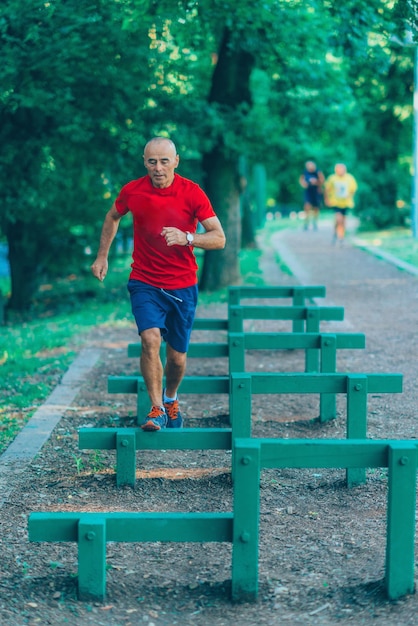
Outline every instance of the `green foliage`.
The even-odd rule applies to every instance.
[[[49,3],[10,0],[0,6],[0,19],[3,58],[7,61],[0,66],[2,124],[0,130],[0,142],[8,147],[0,155],[2,175],[2,211],[0,215],[0,228],[8,239],[12,269],[12,308],[25,308],[34,289],[44,277],[70,274],[78,270],[83,261],[83,250],[87,241],[98,237],[98,224],[103,213],[103,198],[119,175],[122,164],[131,158],[126,141],[130,130],[129,112],[143,97],[145,48],[139,48],[129,34],[120,28],[126,3],[58,1]],[[26,296],[23,287],[29,284],[31,288]],[[81,235],[74,231],[77,226],[82,228]]]
[[[207,156],[205,168],[219,155],[228,163],[243,155],[251,162],[266,165],[271,193],[279,204],[301,204],[298,176],[307,157],[314,157],[327,175],[336,161],[344,160],[359,181],[358,210],[361,218],[373,224],[399,223],[403,218],[396,208],[397,201],[409,202],[412,131],[412,49],[397,47],[391,36],[402,37],[408,24],[415,33],[416,3],[411,1],[351,0],[346,1],[268,0],[255,7],[249,0],[236,1],[144,0],[55,0],[51,2],[6,0],[0,5],[0,32],[3,62],[0,66],[0,142],[7,148],[0,153],[1,197],[0,230],[9,242],[12,268],[12,310],[27,310],[40,283],[58,277],[63,278],[86,271],[85,248],[96,249],[103,215],[122,184],[142,174],[141,153],[145,141],[154,134],[166,134],[175,140],[182,158],[179,172],[204,184],[202,157]],[[214,79],[221,64],[222,45],[226,42],[226,77],[214,98]],[[225,219],[230,247],[234,247],[236,225]]]

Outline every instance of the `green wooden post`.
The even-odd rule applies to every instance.
[[[228,324],[229,326],[228,331],[231,332],[242,333],[244,330],[244,322],[243,324],[244,316],[242,307],[239,306],[237,307],[230,308],[229,313]]]
[[[258,592],[258,572],[259,516],[260,448],[257,440],[250,440],[246,446],[234,448],[234,477],[235,475],[233,502],[234,517],[232,563],[232,601],[256,601]]]
[[[367,439],[367,405],[368,383],[367,375],[357,374],[347,374],[347,439]],[[352,487],[366,482],[366,471],[362,468],[347,468],[346,473],[347,486]]]
[[[389,476],[387,528],[386,565],[385,587],[389,599],[395,600],[406,594],[414,592],[414,551],[416,492],[417,452],[415,443],[398,441],[391,443],[389,449]]]
[[[252,404],[251,400],[252,390],[252,377],[251,373],[238,373],[232,372],[230,379],[230,395],[229,399],[230,421],[232,428],[232,441],[237,437],[251,437],[251,422]]]
[[[230,422],[232,430],[232,434],[231,438],[233,443],[237,437],[251,437],[252,423],[251,424],[252,408],[252,377],[250,373],[246,373],[240,372],[236,373],[232,372],[230,376],[230,387],[229,402]],[[234,482],[234,458],[235,452],[233,444],[232,447],[231,472],[232,479]]]
[[[244,333],[229,333],[228,338],[229,366],[229,374],[236,372],[245,372],[245,340]]]
[[[140,425],[144,422],[146,416],[149,412],[150,408],[150,402],[145,382],[141,376],[137,383],[137,424]]]
[[[78,524],[78,594],[80,600],[104,600],[106,591],[106,522],[104,517],[100,518],[87,515],[83,515]]]
[[[136,474],[136,437],[134,431],[128,432],[118,429],[116,436],[116,461],[117,465],[116,472],[116,482],[118,487],[124,485],[135,486]]]
[[[305,296],[304,287],[299,287],[295,286],[293,289],[293,295],[292,302],[294,306],[305,306]],[[293,320],[292,324],[292,328],[293,332],[304,332],[304,320]]]
[[[332,373],[336,372],[337,336],[330,334],[329,335],[320,337],[321,352],[320,373]],[[336,418],[336,394],[321,393],[320,396],[320,410],[319,421],[323,423]]]
[[[320,312],[318,308],[313,307],[309,307],[307,311],[306,322],[306,332],[311,333],[320,333]],[[306,352],[305,370],[307,373],[312,372],[319,372],[319,349],[307,349]]]
[[[240,304],[241,294],[241,288],[238,286],[230,286],[228,289],[228,307],[236,305],[238,306]]]

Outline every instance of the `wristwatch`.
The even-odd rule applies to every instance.
[[[186,231],[186,235],[187,243],[188,246],[192,246],[194,241],[194,235],[188,231]]]

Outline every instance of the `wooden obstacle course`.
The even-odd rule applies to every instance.
[[[70,541],[78,543],[78,588],[80,600],[104,600],[106,592],[106,545],[108,541],[119,542],[169,541],[180,542],[227,542],[232,544],[231,587],[233,601],[256,601],[258,594],[258,570],[260,473],[265,468],[333,467],[346,469],[349,487],[365,481],[365,468],[387,467],[389,471],[385,576],[385,588],[389,599],[394,600],[414,591],[414,551],[417,445],[416,441],[367,441],[367,397],[369,393],[396,393],[402,391],[402,374],[336,373],[336,349],[342,340],[335,334],[329,344],[321,343],[319,325],[321,320],[343,320],[343,309],[336,307],[308,307],[299,301],[290,307],[249,307],[241,306],[239,298],[247,296],[231,288],[227,320],[196,320],[195,328],[227,331],[228,342],[213,348],[213,355],[233,358],[229,376],[184,377],[179,393],[229,394],[231,429],[169,429],[156,433],[145,433],[140,429],[79,429],[79,448],[117,450],[117,483],[134,485],[137,449],[232,449],[233,511],[222,513],[167,512],[71,513],[49,512],[31,514],[28,521],[29,541]],[[344,393],[347,397],[347,440],[288,440],[251,438],[251,395],[263,393],[318,393],[325,398],[335,398],[335,394]],[[245,366],[244,350],[252,343],[243,331],[245,319],[292,319],[294,334],[304,331],[308,342],[320,342],[305,344],[306,354],[305,373],[294,374],[280,373],[260,374],[234,370],[238,362]],[[137,376],[108,378],[109,393],[136,393],[138,414],[147,413],[149,401],[143,378]],[[231,345],[235,341],[244,345]]]
[[[414,591],[414,553],[417,447],[416,441],[325,440],[290,440],[238,438],[234,443],[234,485],[233,512],[219,513],[171,513],[125,513],[42,512],[30,514],[28,522],[29,540],[41,542],[69,541],[78,543],[78,589],[80,600],[104,600],[106,591],[106,541],[123,542],[164,541],[187,542],[232,542],[231,588],[233,601],[256,601],[258,594],[258,570],[260,473],[263,468],[292,468],[313,467],[340,468],[387,467],[389,471],[388,492],[386,557],[385,566],[385,588],[389,599],[395,600]]]
[[[193,376],[184,378],[178,392],[185,394],[228,394],[229,400],[231,429],[220,429],[216,432],[217,442],[213,448],[206,429],[168,429],[154,433],[138,433],[138,436],[131,435],[131,442],[121,450],[115,433],[119,433],[122,441],[128,429],[106,429],[84,428],[79,430],[79,448],[86,449],[117,449],[116,481],[118,485],[127,484],[133,485],[135,481],[134,476],[135,452],[144,445],[146,450],[149,444],[154,449],[164,449],[168,446],[172,449],[214,449],[218,444],[220,449],[224,449],[227,441],[233,441],[238,437],[250,437],[252,428],[251,421],[251,411],[252,395],[257,394],[335,394],[345,394],[347,406],[347,439],[367,438],[367,399],[369,393],[398,393],[402,391],[402,375],[397,373],[390,374],[342,373],[291,374],[285,373],[235,373],[230,376]],[[149,399],[143,378],[139,376],[123,376],[108,378],[108,391],[112,393],[137,394],[137,407],[138,415],[144,415],[148,409]],[[347,469],[347,483],[350,487],[365,482],[365,469]],[[119,457],[125,460],[119,469]],[[225,440],[221,433],[225,430]],[[173,439],[172,445],[167,443]]]

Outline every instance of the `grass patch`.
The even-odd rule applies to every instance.
[[[0,402],[0,453],[4,450],[58,383],[78,352],[87,334],[94,328],[101,325],[131,324],[130,306],[125,285],[129,263],[126,259],[118,259],[109,273],[105,286],[89,276],[58,281],[50,286],[41,288],[34,308],[38,318],[24,321],[14,320],[9,325],[0,327],[0,387],[2,391]]]
[[[418,239],[414,238],[410,229],[402,228],[393,228],[393,229],[374,231],[359,232],[356,238],[363,244],[373,249],[381,250],[395,256],[401,260],[418,268]]]
[[[262,273],[259,262],[262,254],[262,252],[255,248],[240,250],[239,258],[241,271],[241,275],[244,279],[245,284],[250,285],[263,285],[264,283]]]

